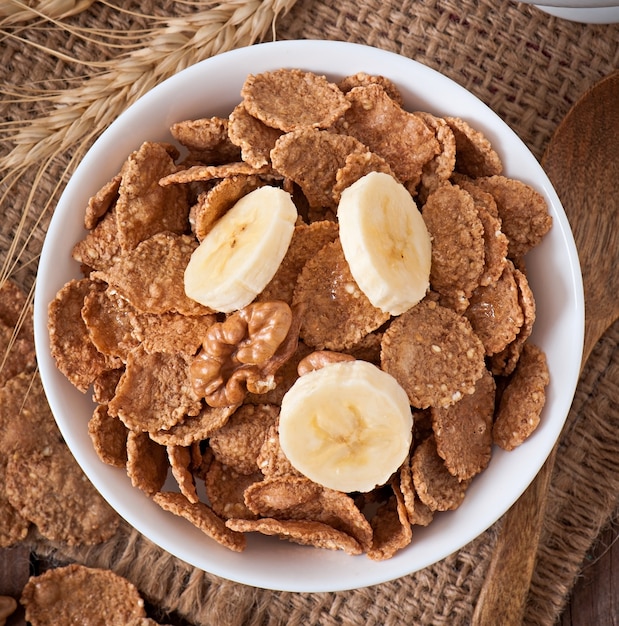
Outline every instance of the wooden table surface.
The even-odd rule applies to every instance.
[[[619,626],[619,509],[609,526],[601,533],[595,545],[587,556],[582,568],[582,573],[573,590],[569,604],[563,613],[560,622],[560,626]]]
[[[613,520],[601,534],[583,564],[582,573],[574,588],[570,601],[557,626],[619,626],[619,509]],[[28,549],[22,545],[10,548],[0,549],[0,595],[10,595],[18,599],[21,590],[27,579],[30,556]],[[26,626],[22,608],[7,621],[6,626]],[[186,626],[186,622],[169,620],[170,626]]]

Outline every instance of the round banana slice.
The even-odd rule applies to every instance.
[[[425,295],[429,286],[431,255],[431,239],[422,217],[412,197],[405,187],[388,174],[379,172],[371,172],[358,180],[342,192],[337,213],[340,229],[340,238],[345,257],[356,282],[374,306],[392,315],[399,315],[418,303]]]
[[[291,241],[298,213],[289,193],[277,187],[263,186],[244,196],[220,218],[193,253],[184,273],[185,292],[188,297],[216,311],[227,313],[242,308],[254,300],[274,276],[284,257]]]
[[[400,466],[409,452],[412,438],[412,415],[407,396],[395,379],[369,362],[356,360],[332,363],[300,377],[283,397],[280,414],[279,433],[281,448],[292,465],[311,480],[326,487],[343,492],[366,492],[385,483]]]

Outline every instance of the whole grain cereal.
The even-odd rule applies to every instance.
[[[503,170],[502,161],[486,136],[480,130],[472,128],[466,120],[448,115],[445,120],[454,133],[456,144],[456,164],[455,169],[460,173],[468,175],[474,178],[482,176],[489,176],[501,174]]]
[[[401,493],[408,520],[411,525],[428,526],[433,519],[434,515],[434,511],[421,501],[417,494],[413,482],[410,456],[405,459],[398,472],[399,477],[399,481],[398,485]]]
[[[431,301],[423,301],[394,320],[384,334],[382,339],[381,362],[382,369],[394,376],[405,390],[413,407],[421,408],[434,407],[446,407],[454,404],[467,395],[474,393],[476,384],[485,369],[483,345],[466,318]]]
[[[94,413],[88,423],[88,431],[95,450],[100,459],[105,463],[114,467],[125,468],[127,464],[127,442],[129,431],[119,418],[115,417],[109,415],[106,404],[99,404],[95,409]]]
[[[249,174],[238,174],[221,179],[212,187],[199,195],[196,203],[190,209],[190,220],[193,231],[198,241],[202,241],[218,220],[242,197],[264,184],[260,177]]]
[[[425,203],[428,195],[443,184],[448,182],[455,170],[456,152],[456,144],[453,132],[444,119],[423,111],[418,111],[414,114],[421,118],[428,127],[433,131],[440,146],[440,150],[432,159],[425,163],[423,167],[418,195],[419,200]]]
[[[413,533],[402,493],[397,483],[392,482],[393,495],[385,502],[380,504],[375,515],[372,519],[372,544],[366,555],[372,560],[380,561],[389,559],[402,549],[411,543]]]
[[[352,136],[306,127],[302,127],[283,135],[278,139],[271,153],[273,168],[300,186],[311,207],[335,207],[336,203],[333,197],[333,190],[337,182],[338,171],[345,166],[347,157],[353,153],[366,153],[367,149],[362,143]]]
[[[117,294],[106,289],[103,284],[97,285],[95,284],[83,301],[81,316],[86,326],[90,340],[94,346],[100,353],[110,357],[110,365],[117,364],[119,368],[127,359],[128,353],[140,343],[134,332],[137,311],[126,300]],[[115,359],[119,360],[116,364]]]
[[[488,466],[492,452],[492,431],[494,414],[496,385],[494,379],[488,370],[484,370],[482,376],[476,384],[474,393],[463,397],[461,401],[449,407],[431,409],[432,425],[438,454],[443,459],[449,472],[460,480],[470,479]]]
[[[341,550],[351,555],[358,555],[362,553],[362,548],[356,540],[345,533],[341,532],[326,524],[309,520],[279,520],[271,518],[261,518],[256,520],[236,519],[230,519],[226,521],[226,527],[240,533],[259,532],[265,535],[274,535],[280,538],[304,545],[333,550]]]
[[[417,185],[421,179],[424,165],[438,154],[440,146],[435,134],[419,116],[407,111],[394,101],[378,83],[353,88],[346,96],[351,105],[337,125],[338,129],[358,139],[361,143],[380,156],[389,164],[398,180],[409,185]]]
[[[260,120],[268,126],[288,132],[300,127],[327,128],[333,124],[350,105],[338,87],[322,76],[296,69],[280,69],[274,71],[248,76],[241,90],[244,104],[250,114]]]
[[[4,467],[12,454],[19,451],[26,455],[35,450],[40,449],[54,448],[63,442],[62,436],[57,426],[50,409],[39,377],[30,372],[22,372],[5,383],[0,389],[0,467]]]
[[[132,250],[141,242],[160,232],[170,232],[180,234],[185,230],[189,208],[186,190],[182,187],[165,188],[159,185],[159,179],[177,170],[173,158],[178,154],[171,151],[167,145],[153,142],[144,142],[139,150],[130,155],[123,167],[117,201],[115,205],[118,230],[118,240],[122,250]]]
[[[257,459],[271,425],[275,423],[279,413],[279,409],[276,405],[258,404],[244,404],[235,411],[226,424],[211,435],[209,443],[215,457],[221,462],[235,468],[240,474],[251,474],[258,471]]]
[[[206,440],[226,424],[239,405],[229,405],[220,407],[203,406],[197,415],[188,415],[181,421],[168,428],[164,428],[149,431],[149,437],[162,445],[187,445]]]
[[[7,278],[0,282],[0,385],[19,373],[34,370],[36,362],[33,334],[33,307],[24,291],[13,281]]]
[[[493,429],[493,439],[495,443],[505,450],[511,450],[525,441],[538,426],[542,409],[545,403],[545,389],[549,382],[549,374],[545,354],[534,344],[526,342],[514,371],[502,392]]]
[[[524,315],[519,300],[519,289],[515,278],[513,265],[510,261],[505,266],[503,273],[497,281],[486,286],[479,286],[470,297],[470,302],[465,315],[470,322],[475,332],[484,345],[486,355],[490,356],[504,350],[517,336],[524,321]]]
[[[240,473],[235,469],[213,458],[205,474],[204,480],[206,493],[213,511],[223,519],[237,518],[250,519],[257,519],[258,515],[251,510],[245,503],[245,492],[253,484],[263,479],[263,475],[257,471],[251,474]]]
[[[185,315],[174,312],[167,312],[159,315],[141,314],[132,318],[133,326],[132,333],[141,343],[147,353],[151,354],[158,353],[194,355],[199,348],[202,338],[209,328],[216,322],[215,314],[193,315]]]
[[[160,491],[153,496],[153,500],[165,510],[184,518],[208,536],[214,539],[219,543],[234,551],[242,551],[246,544],[246,539],[243,534],[226,525],[222,519],[214,513],[212,509],[203,502],[193,503],[189,502],[183,494],[174,492]]]
[[[430,282],[433,289],[448,296],[461,293],[468,298],[479,284],[484,267],[485,256],[483,226],[471,195],[457,186],[446,184],[431,193],[423,207],[423,218],[432,239],[432,258],[430,274]]]
[[[98,350],[92,342],[86,325],[82,318],[81,313],[86,296],[99,287],[88,278],[77,280],[71,280],[58,292],[55,298],[49,305],[48,310],[50,342],[51,353],[58,368],[76,388],[83,392],[106,370],[116,368],[116,364]]]
[[[413,481],[414,486],[420,500],[433,511],[444,511],[456,509],[461,503],[471,480],[461,480],[449,472],[437,451],[435,437],[432,435],[423,441],[414,451],[411,462]]]
[[[196,161],[207,162],[215,165],[233,162],[240,160],[240,151],[229,138],[229,123],[228,118],[212,117],[193,120],[182,120],[171,125],[170,132],[175,139],[189,151],[185,161],[189,162]]]
[[[323,246],[336,240],[338,236],[338,227],[336,223],[328,220],[322,220],[306,224],[298,224],[295,228],[289,248],[276,273],[266,287],[257,297],[257,301],[272,301],[279,300],[292,304],[294,291],[299,275],[306,263],[318,253]]]
[[[202,403],[193,390],[188,374],[191,358],[182,353],[170,354],[161,352],[147,353],[142,345],[130,352],[127,359],[126,369],[120,379],[113,399],[109,402],[108,409],[111,415],[118,416],[129,429],[136,431],[155,431],[168,429],[180,422],[188,415],[192,416],[199,415]]]
[[[257,462],[261,472],[267,477],[287,475],[301,476],[301,473],[293,467],[281,448],[279,437],[278,427],[275,423],[269,430],[257,458]]]
[[[92,278],[105,283],[133,306],[138,312],[159,314],[172,311],[187,315],[203,315],[212,311],[187,297],[183,287],[183,273],[191,255],[197,246],[197,241],[186,235],[177,235],[165,232],[157,234],[143,241],[134,248],[124,254],[110,267],[104,271],[91,273]],[[149,276],[149,281],[144,280],[144,276]]]
[[[477,179],[476,183],[484,190],[488,192],[495,198],[503,231],[509,240],[508,254],[511,258],[518,259],[540,243],[552,225],[552,219],[548,212],[545,200],[541,194],[526,183],[503,176],[496,175]]]
[[[163,187],[171,186],[175,186],[180,183],[213,182],[237,175],[243,176],[252,175],[260,176],[267,175],[273,175],[273,170],[268,166],[256,168],[249,164],[244,162],[233,162],[216,165],[193,165],[185,169],[180,169],[174,173],[165,176],[159,180],[159,185]]]
[[[26,609],[25,616],[31,626],[53,626],[79,623],[85,626],[93,626],[97,624],[138,624],[135,620],[146,619],[144,601],[135,585],[110,570],[91,568],[78,564],[71,564],[66,566],[49,570],[40,575],[30,577],[21,594],[20,602]]]
[[[343,93],[347,93],[355,87],[366,86],[372,84],[376,84],[380,85],[392,101],[401,106],[405,106],[402,94],[396,84],[385,76],[368,74],[364,72],[359,72],[345,77],[337,83],[338,87]]]
[[[278,138],[283,134],[282,130],[268,126],[259,119],[249,113],[244,103],[240,103],[230,114],[229,123],[229,139],[240,148],[242,160],[256,168],[262,167],[271,164],[270,154]]]
[[[170,445],[166,447],[169,464],[174,478],[182,494],[186,497],[189,502],[194,503],[199,502],[199,497],[196,490],[196,486],[192,470],[192,459],[191,448],[178,445]]]
[[[519,291],[519,303],[523,313],[523,322],[514,341],[507,346],[500,352],[493,355],[489,360],[491,372],[496,375],[507,376],[512,373],[517,364],[523,349],[532,332],[536,314],[536,309],[535,300],[527,279],[526,274],[517,269],[514,269],[514,275]]]
[[[87,274],[94,270],[105,270],[112,266],[120,257],[122,252],[118,237],[118,228],[115,208],[112,208],[96,225],[93,229],[89,231],[85,238],[76,243],[72,251],[72,258],[81,264],[83,273]]]
[[[95,404],[107,404],[114,396],[119,380],[124,372],[124,368],[118,368],[120,369],[107,370],[103,371],[93,382],[92,387],[92,399]]]
[[[390,318],[388,314],[373,306],[354,281],[338,238],[333,242],[327,244],[306,263],[297,281],[293,298],[293,304],[305,306],[306,312],[301,324],[300,337],[308,346],[319,349],[344,350],[353,347],[370,332],[378,328]]]
[[[86,209],[84,219],[84,227],[88,230],[93,230],[97,225],[105,214],[112,209],[118,199],[120,185],[122,178],[121,173],[117,174],[89,199]]]
[[[370,151],[362,152],[358,150],[347,155],[343,165],[337,170],[335,183],[332,190],[333,199],[336,204],[340,202],[341,195],[344,190],[362,177],[371,172],[381,172],[394,176],[391,168],[386,160],[377,154]]]
[[[65,445],[59,444],[27,452],[16,451],[9,457],[6,469],[6,495],[12,506],[25,518],[35,524],[42,535],[53,541],[65,541],[68,545],[95,544],[107,540],[116,532],[119,522],[118,516],[103,499],[83,473]]]
[[[245,502],[249,509],[261,517],[274,518],[281,520],[307,520],[324,523],[355,538],[364,550],[368,550],[372,542],[372,532],[370,524],[362,513],[356,506],[353,499],[346,494],[317,485],[305,477],[285,476],[267,478],[248,487],[245,492]]]
[[[133,486],[138,488],[149,496],[156,494],[164,485],[168,472],[169,464],[165,447],[161,446],[152,440],[147,433],[130,430],[127,439],[127,473]]]
[[[542,196],[525,183],[505,177],[500,158],[486,136],[463,119],[407,110],[398,87],[386,77],[357,73],[335,82],[299,69],[283,69],[247,77],[238,104],[228,116],[178,121],[169,130],[181,147],[147,141],[128,157],[119,174],[96,191],[85,210],[86,237],[71,252],[86,278],[70,282],[49,307],[51,347],[59,368],[83,393],[92,387],[96,408],[88,428],[101,462],[126,466],[129,478],[164,510],[184,518],[220,544],[239,552],[246,547],[246,531],[272,535],[302,544],[387,560],[414,540],[411,528],[430,524],[439,511],[458,508],[473,477],[489,464],[493,442],[509,449],[523,442],[537,427],[549,378],[543,353],[528,342],[535,318],[535,301],[527,280],[523,255],[540,242],[552,223]],[[313,483],[292,466],[279,444],[278,419],[281,400],[299,375],[339,360],[366,359],[392,374],[406,391],[414,415],[411,453],[388,483],[364,494],[344,494]],[[364,175],[378,170],[403,183],[417,204],[433,238],[430,288],[422,302],[395,318],[374,308],[355,282],[341,250],[336,212],[341,192]],[[182,275],[189,257],[217,221],[241,197],[263,184],[284,188],[291,195],[299,216],[290,246],[271,282],[250,306],[223,316],[186,298]],[[4,455],[15,468],[28,464],[13,451]],[[168,490],[166,477],[176,483],[177,492]]]
[[[31,525],[31,522],[20,514],[18,510],[10,503],[6,495],[6,491],[4,481],[0,481],[0,548],[8,547],[18,543],[26,538]]]

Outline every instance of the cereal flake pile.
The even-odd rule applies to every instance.
[[[90,483],[68,449],[50,411],[36,367],[32,312],[26,295],[16,283],[6,279],[0,286],[0,355],[4,355],[0,363],[0,547],[8,547],[25,539],[30,530],[35,530],[46,539],[63,542],[69,545],[91,545],[105,541],[114,535],[118,527],[119,518]]]
[[[94,488],[74,459],[65,443],[49,408],[36,367],[33,327],[33,311],[27,295],[15,281],[6,278],[0,285],[0,549],[15,546],[37,537],[65,545],[96,545],[111,539],[118,530],[120,519]],[[92,587],[82,584],[79,593],[71,593],[69,597],[60,597],[65,590],[38,585],[38,577],[31,577],[19,602],[26,607],[26,620],[33,626],[72,623],[76,618],[85,619],[88,600],[92,603]],[[14,597],[0,595],[0,626],[18,609],[18,603]],[[70,569],[51,574],[46,579],[51,583],[61,583]],[[93,607],[93,618],[109,614],[109,608]],[[131,621],[122,619],[123,624],[155,624],[151,621]],[[74,619],[65,619],[67,606],[71,604]],[[110,583],[110,572],[104,575]]]
[[[544,353],[529,341],[535,317],[535,302],[527,280],[524,257],[549,231],[552,222],[544,198],[527,184],[504,176],[501,160],[486,137],[462,119],[406,110],[398,87],[385,77],[356,74],[337,83],[301,70],[283,69],[247,77],[239,103],[229,116],[180,121],[169,129],[178,144],[146,142],[126,160],[119,173],[92,197],[85,211],[86,237],[73,248],[73,258],[81,264],[83,276],[64,285],[48,308],[52,353],[61,372],[83,393],[91,392],[96,406],[88,428],[101,461],[126,470],[133,484],[166,510],[186,519],[218,542],[237,552],[246,548],[246,532],[257,532],[313,546],[386,560],[411,542],[414,525],[428,526],[436,512],[458,508],[474,476],[487,467],[495,444],[509,451],[523,442],[538,426],[549,377]],[[303,372],[348,359],[367,360],[393,376],[407,393],[414,419],[412,445],[405,461],[386,483],[367,493],[343,493],[317,484],[292,467],[278,443],[278,415],[283,396]],[[353,279],[338,237],[337,206],[343,190],[372,171],[386,173],[405,186],[417,204],[432,240],[430,288],[420,303],[394,317],[374,307]],[[183,288],[184,271],[194,251],[226,212],[242,197],[265,184],[288,191],[299,214],[287,252],[272,279],[254,301],[239,310],[222,315],[189,298]],[[169,471],[175,477],[179,490],[163,490]],[[198,496],[198,482],[204,483],[206,498]]]

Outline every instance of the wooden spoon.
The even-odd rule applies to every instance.
[[[557,129],[546,150],[542,163],[561,201],[571,226],[579,254],[584,286],[585,304],[585,328],[582,366],[586,363],[594,346],[619,315],[619,70],[604,79],[584,94],[571,109]],[[526,491],[504,516],[486,580],[480,593],[473,617],[473,626],[497,625],[510,626],[522,623],[543,524],[547,494],[556,454],[556,444],[547,461]]]

